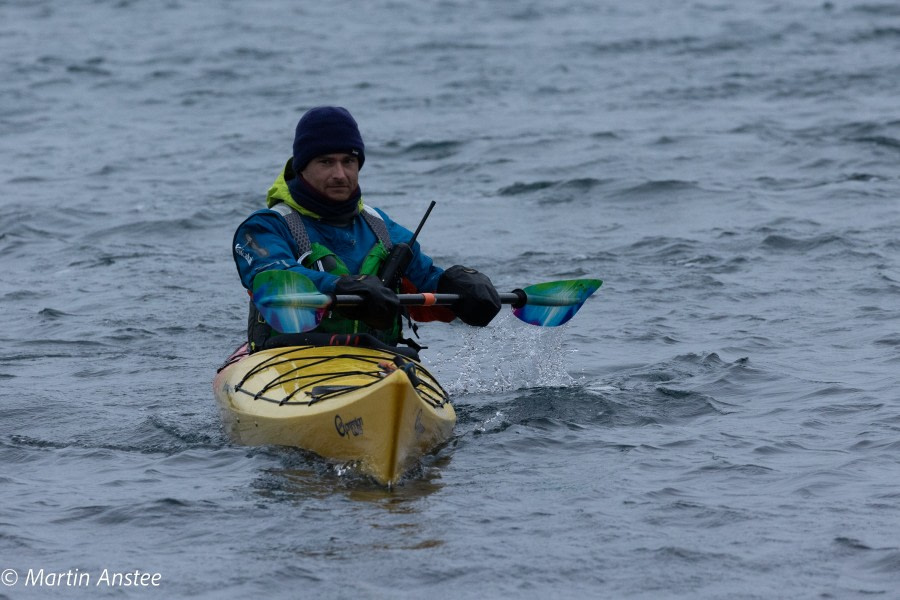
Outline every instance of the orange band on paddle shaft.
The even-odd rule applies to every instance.
[[[430,306],[435,305],[437,301],[435,295],[432,293],[422,293],[423,301],[423,306]]]

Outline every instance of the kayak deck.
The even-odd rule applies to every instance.
[[[251,445],[279,445],[300,447],[332,460],[356,463],[360,471],[389,486],[396,482],[421,456],[449,438],[456,421],[455,411],[442,387],[421,363],[390,351],[342,346],[302,346],[270,349],[251,354],[242,348],[232,355],[215,378],[214,391],[227,431],[236,442]]]

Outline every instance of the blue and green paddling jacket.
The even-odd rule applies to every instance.
[[[319,291],[332,294],[339,276],[301,265],[300,251],[284,216],[270,207],[282,202],[294,209],[300,214],[311,244],[323,246],[335,254],[343,263],[351,274],[359,273],[364,261],[379,240],[364,218],[358,215],[346,226],[331,224],[320,219],[293,201],[282,172],[268,192],[267,204],[270,208],[254,212],[238,226],[233,239],[233,256],[244,288],[252,290],[253,277],[260,272],[272,269],[289,269],[302,274],[310,279]],[[413,247],[413,259],[404,274],[420,292],[435,291],[443,269],[434,265],[432,259],[423,253],[416,241]],[[379,209],[374,209],[383,220],[392,243],[408,243],[412,237],[412,232],[396,223]],[[366,210],[361,201],[360,211]]]

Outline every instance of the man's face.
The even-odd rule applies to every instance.
[[[338,153],[316,156],[300,173],[306,181],[318,192],[330,200],[336,202],[346,201],[352,196],[358,186],[359,163],[357,157],[350,154]]]

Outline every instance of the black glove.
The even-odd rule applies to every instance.
[[[488,277],[478,271],[458,265],[455,265],[446,270],[442,275],[438,283],[437,292],[458,294],[462,297],[451,306],[456,316],[469,325],[478,326],[486,326],[500,310],[501,304],[499,296]]]
[[[378,277],[367,275],[344,275],[337,280],[334,291],[334,295],[352,294],[362,296],[363,302],[358,305],[337,307],[337,311],[342,315],[353,320],[359,320],[376,329],[383,330],[392,328],[399,314],[400,304],[397,294],[384,286]]]

